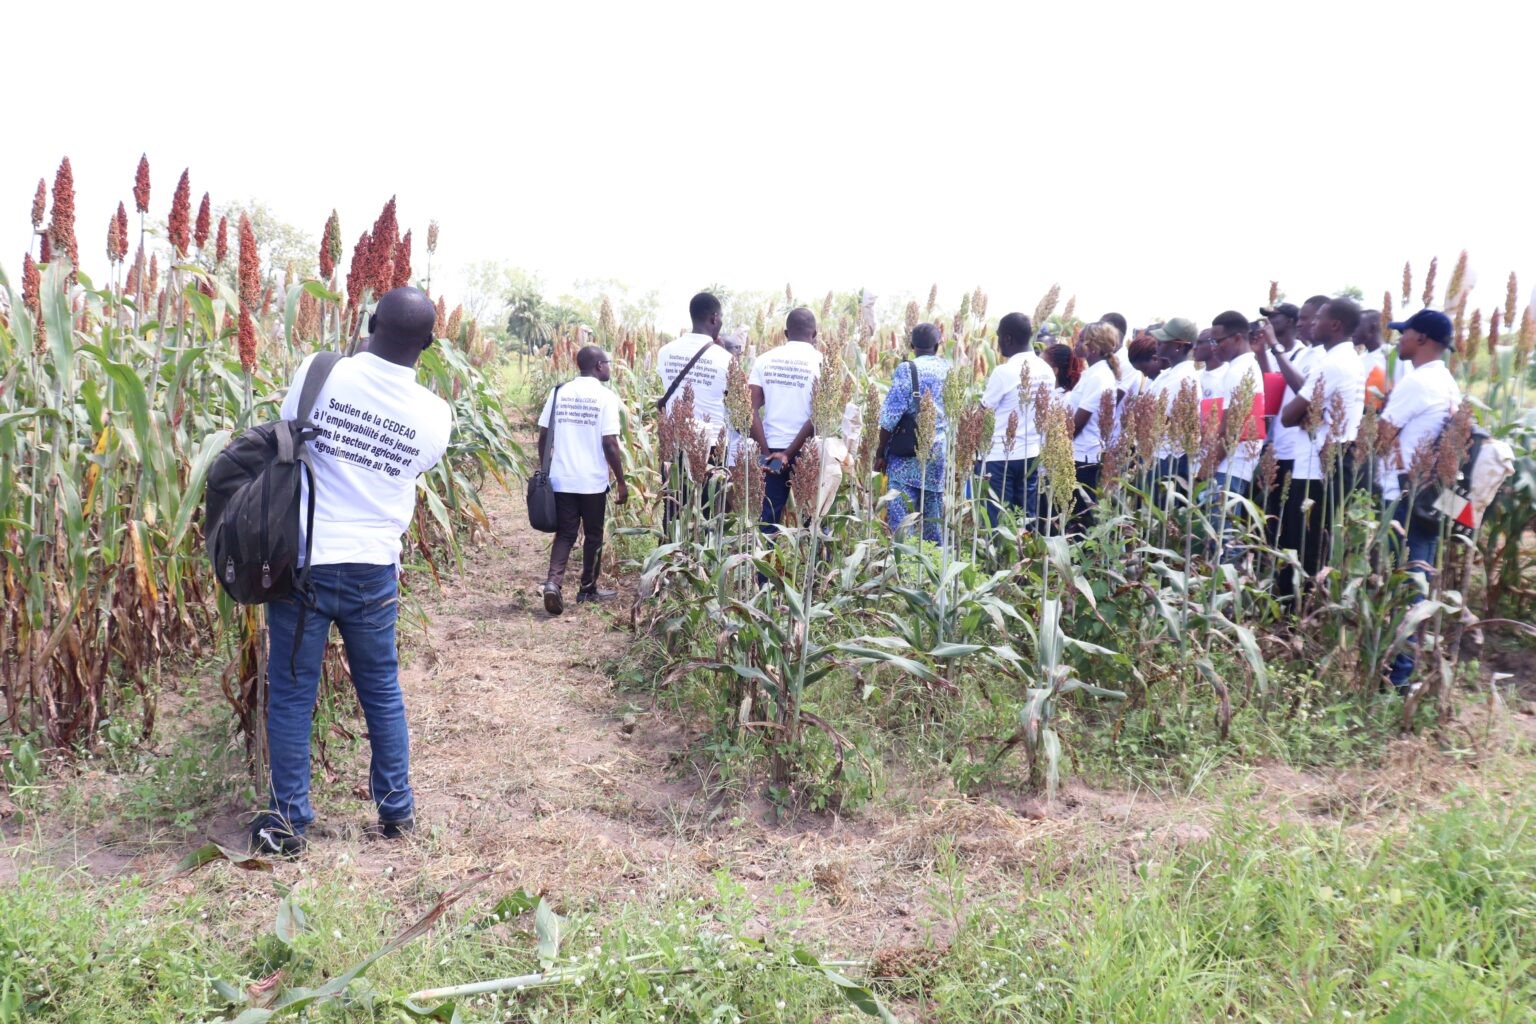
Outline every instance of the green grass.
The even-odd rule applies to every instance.
[[[844,972],[869,983],[899,1019],[934,1021],[1301,1021],[1526,1022],[1536,1019],[1536,793],[1524,789],[1495,798],[1458,790],[1443,808],[1399,828],[1374,833],[1346,823],[1290,824],[1235,802],[1207,840],[1182,847],[1146,847],[1132,864],[1110,847],[1074,857],[1065,876],[1040,886],[1025,877],[998,891],[968,890],[960,867],[935,875],[935,907],[956,929],[952,943],[897,977],[875,978],[855,967]],[[217,863],[187,881],[158,886],[135,879],[98,884],[80,875],[32,871],[0,893],[0,1021],[200,1021],[234,1016],[213,982],[240,986],[282,968],[288,985],[314,986],[354,965],[427,907],[437,895],[420,882],[408,906],[398,906],[341,869],[301,875],[284,868],[307,928],[283,942],[272,932],[282,886]],[[810,946],[802,921],[811,906],[808,881],[755,901],[723,875],[708,898],[569,907],[560,956],[582,978],[550,989],[462,1000],[463,1021],[832,1021],[865,1019],[819,971],[794,961],[796,947]],[[488,888],[450,912],[433,932],[376,963],[352,1001],[312,1010],[312,1020],[396,1020],[388,999],[415,989],[538,971],[530,914],[492,925],[484,918],[498,893]],[[748,922],[771,906],[767,938],[747,937]]]

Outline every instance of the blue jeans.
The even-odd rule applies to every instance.
[[[762,533],[769,536],[777,533],[789,500],[791,476],[800,453],[796,452],[795,457],[787,462],[780,473],[764,472],[764,498],[760,516]]]
[[[1228,502],[1229,496],[1248,497],[1251,485],[1250,481],[1235,477],[1228,473],[1217,472],[1207,482],[1200,499],[1201,503],[1210,509],[1212,530],[1217,538],[1219,562],[1234,563],[1243,555],[1244,547],[1235,543],[1229,520]]]
[[[364,714],[371,746],[370,789],[381,822],[395,822],[414,817],[414,802],[409,780],[409,746],[402,691],[399,684],[396,633],[398,605],[398,572],[394,565],[335,564],[314,566],[310,575],[316,605],[302,614],[302,635],[294,648],[302,611],[299,599],[291,597],[268,604],[269,649],[267,730],[271,772],[271,812],[297,834],[315,820],[309,797],[311,729],[323,659],[333,621],[340,630],[358,700]]]
[[[991,527],[998,525],[1003,505],[1016,509],[1023,509],[1027,528],[1033,529],[1038,510],[1038,470],[1031,466],[1036,459],[986,461],[977,472],[985,472],[991,495],[987,508]]]
[[[1392,517],[1406,529],[1406,552],[1409,570],[1418,575],[1427,583],[1432,573],[1438,549],[1439,531],[1438,526],[1415,521],[1409,515],[1407,489],[1404,496],[1397,503]],[[1396,655],[1389,669],[1389,681],[1401,693],[1406,693],[1416,662],[1417,636],[1411,636],[1403,650]],[[1408,602],[1410,608],[1424,599],[1423,593],[1416,587]]]

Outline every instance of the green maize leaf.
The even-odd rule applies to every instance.
[[[301,288],[315,298],[327,302],[338,302],[342,299],[340,295],[327,289],[322,281],[310,279],[303,282]]]
[[[926,681],[936,681],[939,677],[930,669],[918,662],[877,648],[863,647],[856,644],[840,643],[833,645],[837,650],[853,656],[856,663],[863,664],[889,664]]]
[[[301,933],[309,930],[307,920],[302,910],[294,901],[291,893],[281,900],[278,907],[274,930],[277,937],[283,944],[291,947]]]
[[[70,307],[68,274],[70,269],[68,258],[60,256],[49,264],[43,276],[39,298],[52,352],[53,369],[65,394],[73,393],[74,320]]]
[[[225,860],[234,866],[246,870],[269,871],[273,869],[270,862],[250,855],[231,850],[216,843],[210,842],[185,856],[174,866],[166,877],[171,878],[188,873],[216,860]]]
[[[190,528],[192,518],[201,506],[204,486],[211,464],[229,443],[232,434],[227,430],[220,430],[203,439],[192,459],[186,484],[181,493],[181,497],[167,542],[167,550],[179,550],[183,540]]]

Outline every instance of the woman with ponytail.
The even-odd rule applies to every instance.
[[[1074,353],[1084,361],[1085,369],[1066,401],[1072,416],[1074,436],[1073,444],[1078,486],[1075,497],[1072,529],[1079,533],[1092,523],[1104,445],[1112,431],[1112,424],[1099,422],[1106,392],[1113,395],[1118,391],[1121,372],[1116,353],[1120,344],[1120,334],[1112,324],[1092,323],[1082,329]]]

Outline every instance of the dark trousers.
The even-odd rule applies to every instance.
[[[562,586],[570,555],[575,545],[579,528],[583,534],[583,562],[580,586],[583,590],[595,589],[597,583],[603,542],[607,492],[584,494],[556,492],[558,524],[552,546],[548,582]]]
[[[780,473],[764,472],[764,497],[761,515],[762,530],[766,534],[776,533],[789,500],[791,475],[800,453],[796,452],[795,457],[789,460]]]
[[[1101,463],[1076,462],[1076,486],[1074,493],[1071,532],[1082,532],[1094,524],[1101,468]]]
[[[1355,485],[1354,476],[1347,464],[1347,458],[1341,457],[1330,478],[1301,480],[1292,476],[1281,515],[1279,548],[1296,550],[1308,580],[1314,577],[1327,559],[1331,535],[1341,509]],[[1283,602],[1294,606],[1295,591],[1294,570],[1289,564],[1277,572],[1275,593]]]
[[[1412,487],[1407,476],[1401,476],[1403,494],[1393,510],[1393,519],[1404,527],[1406,536],[1401,540],[1394,540],[1395,552],[1401,560],[1406,554],[1406,569],[1422,578],[1425,590],[1432,581],[1440,536],[1439,524],[1425,522],[1412,516],[1409,506]],[[1406,693],[1416,662],[1418,641],[1416,633],[1396,656],[1389,669],[1390,683],[1401,693]],[[1409,599],[1410,608],[1425,599],[1417,584]]]
[[[1038,511],[1038,460],[1019,459],[987,461],[978,465],[976,472],[985,474],[989,489],[987,508],[990,525],[996,528],[1004,505],[1022,513],[1025,527],[1032,530]]]

